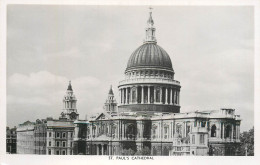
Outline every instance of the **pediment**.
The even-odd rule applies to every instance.
[[[95,120],[108,120],[112,117],[108,114],[102,113],[100,115],[99,114]]]

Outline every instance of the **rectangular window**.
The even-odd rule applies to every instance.
[[[56,142],[56,146],[59,147],[59,142]]]
[[[48,155],[51,155],[51,150],[49,148],[48,152]]]
[[[71,147],[73,147],[73,143],[71,141]]]
[[[64,138],[66,138],[66,133],[63,133],[62,136]]]
[[[192,135],[192,144],[195,144],[195,135]]]
[[[62,153],[64,155],[66,155],[66,151],[64,149]]]
[[[165,130],[165,135],[167,135],[167,127],[163,128],[165,129],[164,132]]]
[[[63,147],[66,147],[66,142],[62,142]]]
[[[71,132],[71,138],[73,138],[73,132]]]
[[[51,141],[49,141],[49,146],[51,146]]]
[[[59,155],[60,154],[59,151],[56,151],[56,155]]]
[[[205,127],[206,126],[206,122],[204,121],[201,122],[201,127]]]
[[[58,139],[60,137],[60,133],[58,131],[57,135]]]
[[[200,135],[200,144],[204,144],[204,135]]]
[[[51,132],[49,132],[49,137],[51,137]]]

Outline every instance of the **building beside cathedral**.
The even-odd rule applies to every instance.
[[[34,154],[35,152],[34,132],[35,124],[34,122],[26,121],[18,126],[16,131],[17,133],[17,154]]]
[[[74,154],[101,155],[122,155],[127,151],[134,153],[148,148],[150,155],[162,155],[166,156],[187,155],[237,155],[237,148],[239,144],[240,119],[239,115],[235,115],[235,109],[226,109],[199,111],[184,113],[180,113],[180,91],[181,87],[180,82],[174,79],[175,72],[172,66],[171,60],[168,54],[162,47],[158,45],[156,40],[154,22],[152,18],[152,13],[151,11],[147,23],[145,42],[133,52],[129,58],[125,72],[125,79],[119,82],[118,86],[120,99],[118,103],[116,102],[112,88],[109,90],[107,99],[104,106],[104,112],[96,116],[92,116],[88,121],[75,120]]]
[[[24,123],[19,125],[17,129],[17,154],[23,154],[56,155],[73,155],[73,147],[74,125],[74,121],[78,120],[79,116],[76,105],[77,100],[73,92],[71,81],[69,83],[66,94],[63,99],[63,109],[58,119],[54,119],[50,117],[41,120],[37,119],[36,122],[32,122],[28,121]]]
[[[69,82],[69,83],[66,94],[63,99],[63,110],[59,118],[60,119],[47,119],[46,132],[47,132],[46,143],[46,154],[49,155],[72,155],[73,153],[73,140],[74,124],[73,122],[79,118],[79,115],[77,111],[77,105],[76,107],[77,100],[74,94],[73,93],[71,82]]]
[[[16,152],[17,144],[16,145],[17,139],[16,127],[12,128],[6,127],[6,153],[13,154],[17,153]]]

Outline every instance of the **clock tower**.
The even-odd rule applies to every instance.
[[[66,94],[63,99],[63,112],[61,113],[61,117],[59,118],[65,118],[69,120],[73,120],[73,121],[78,119],[79,115],[77,112],[77,109],[76,104],[77,100],[74,94],[73,93],[72,84],[71,86],[71,81],[69,81],[69,84],[67,89]]]

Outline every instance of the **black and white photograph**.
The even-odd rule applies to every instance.
[[[60,155],[76,156],[87,158],[99,156],[106,161],[129,160],[153,160],[167,157],[186,156],[234,156],[255,156],[254,130],[255,126],[255,94],[256,90],[255,77],[255,7],[248,5],[159,5],[152,4],[142,5],[99,5],[25,4],[7,4],[6,9],[6,36],[2,36],[6,42],[6,53],[5,57],[6,67],[6,103],[0,102],[6,105],[4,126],[5,156],[25,155],[43,155],[65,157]]]

